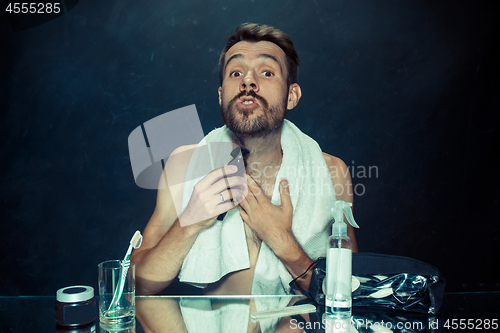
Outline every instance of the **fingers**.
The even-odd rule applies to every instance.
[[[279,189],[281,198],[281,205],[283,209],[288,210],[292,209],[291,196],[290,198],[289,185],[287,181],[288,180],[282,180],[279,185]]]
[[[252,210],[252,207],[256,207],[266,205],[271,205],[270,199],[266,195],[258,183],[250,176],[246,173],[246,178],[248,190],[248,194],[247,194],[242,202],[240,202],[240,208],[241,206],[240,213],[242,209],[247,214],[251,214]],[[242,217],[245,221],[243,214]]]
[[[246,184],[244,177],[234,176],[232,177],[226,177],[219,180],[213,184],[211,185],[210,190],[215,192],[213,193],[219,193],[227,189],[239,188],[242,190],[249,188]]]
[[[234,207],[244,200],[245,197],[247,193],[247,191],[239,189],[240,188],[235,188],[231,189],[228,189],[223,191],[219,193],[219,199],[217,200],[220,200],[219,204],[221,204],[227,202],[232,202]]]
[[[232,209],[238,206],[239,203],[244,200],[246,192],[239,189],[227,189],[215,195],[211,205],[214,207],[215,215],[219,215]]]
[[[227,177],[223,176],[223,170],[230,167],[227,167],[219,169],[213,171],[198,182],[195,186],[194,192],[201,194],[204,197],[209,200],[213,196],[218,196],[218,194],[227,189],[239,189],[242,191],[247,192],[247,187],[246,183],[245,178],[235,175],[233,171],[229,170],[231,172]]]
[[[246,182],[245,178],[240,176],[236,175],[237,169],[232,166],[225,166],[225,167],[214,170],[207,175],[201,180],[197,184],[196,186],[199,191],[209,191],[210,194],[219,193],[225,189],[240,186],[242,189],[246,187]]]
[[[260,201],[264,199],[268,199],[265,195],[262,189],[258,183],[250,176],[246,173],[246,181],[248,188],[248,193],[251,197],[251,199],[256,199],[254,200]]]
[[[252,177],[247,175],[248,193],[244,201],[240,203],[240,206],[247,211],[249,211],[252,205],[257,204],[261,205],[266,203],[270,203],[270,199],[266,196],[262,189],[255,181]],[[293,210],[290,194],[288,180],[282,180],[279,184],[279,190],[281,199],[281,203],[280,207],[286,210]]]
[[[240,215],[243,221],[248,222],[249,220],[248,214],[242,206],[240,204],[239,209]]]
[[[188,204],[179,217],[182,226],[199,222],[206,221],[212,217],[217,216],[237,206],[244,198],[248,191],[245,178],[237,175],[238,168],[233,166],[228,166],[214,170],[207,175],[195,185]],[[212,225],[207,222],[205,226]]]
[[[206,185],[211,185],[224,178],[237,173],[238,172],[238,168],[237,167],[232,165],[229,165],[218,169],[216,169],[209,173],[202,181],[206,182],[208,184]]]
[[[249,212],[252,206],[258,204],[258,202],[257,197],[262,190],[261,189],[258,185],[253,179],[252,177],[247,174],[246,175],[247,184],[246,191],[247,189],[247,194],[245,195],[244,200],[240,201],[240,206],[244,211]]]
[[[182,226],[184,226],[200,222],[204,222],[203,224],[204,228],[210,226],[216,220],[210,218],[215,217],[236,207],[240,201],[242,201],[246,192],[238,188],[234,188],[232,189],[227,189],[219,193],[208,194],[207,192],[201,193],[193,193],[187,207],[179,217],[179,220]]]

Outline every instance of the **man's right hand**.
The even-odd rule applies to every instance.
[[[242,177],[237,174],[238,170],[236,166],[230,165],[212,171],[195,185],[189,202],[186,208],[179,217],[180,225],[184,227],[190,225],[196,224],[196,228],[200,230],[207,228],[215,222],[217,216],[234,208],[244,199],[248,192],[248,188],[246,182],[246,178]]]

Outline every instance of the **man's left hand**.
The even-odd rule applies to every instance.
[[[292,221],[293,209],[290,196],[288,184],[287,180],[282,180],[279,185],[279,189],[281,198],[281,205],[273,205],[262,189],[251,176],[247,175],[248,193],[244,200],[240,203],[239,208],[242,219],[257,235],[262,240],[268,244],[268,245],[275,253],[280,250],[284,250],[284,248],[293,236],[292,231]]]

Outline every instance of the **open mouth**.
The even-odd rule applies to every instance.
[[[253,109],[259,106],[259,104],[255,98],[250,96],[244,96],[240,98],[238,104],[237,102],[237,106],[239,109],[248,110]]]
[[[254,96],[242,96],[239,98],[239,102],[237,106],[241,109],[251,109],[255,108],[260,105],[259,104]]]

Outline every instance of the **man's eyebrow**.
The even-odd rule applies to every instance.
[[[275,56],[268,54],[259,54],[258,58],[268,58],[274,60],[279,66],[281,70],[281,65],[277,58]]]
[[[235,54],[231,56],[228,60],[225,65],[226,67],[230,62],[231,60],[243,57],[243,55],[241,54]]]
[[[258,58],[266,58],[274,60],[278,65],[280,68],[281,72],[283,72],[283,70],[280,63],[276,57],[270,54],[263,53],[258,55]],[[229,63],[231,60],[244,57],[243,54],[238,53],[233,55],[227,61],[225,66],[227,67]]]

